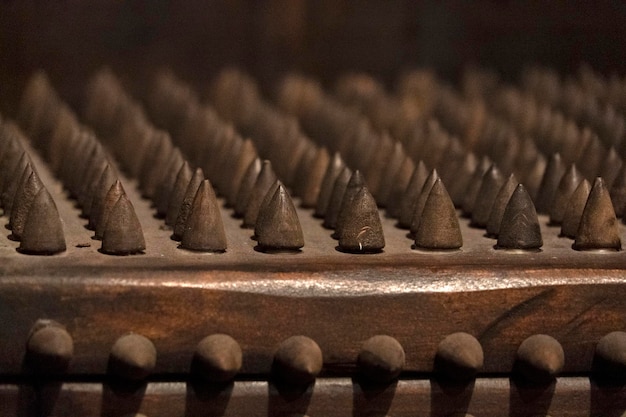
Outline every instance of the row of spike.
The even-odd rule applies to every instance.
[[[19,109],[18,119],[32,141],[47,162],[53,174],[63,183],[69,194],[82,210],[82,215],[89,220],[87,228],[94,231],[96,239],[102,240],[100,252],[113,255],[125,255],[139,253],[145,250],[145,242],[142,229],[133,206],[126,193],[106,152],[92,131],[81,125],[72,110],[60,99],[44,73],[40,72],[33,75],[23,93]]]
[[[9,218],[7,228],[11,230],[10,239],[20,241],[18,251],[25,254],[48,255],[66,251],[65,237],[61,220],[54,200],[41,180],[37,171],[29,155],[24,149],[25,138],[17,126],[12,122],[0,119],[0,183],[1,196],[0,201],[3,210],[3,214]]]
[[[32,328],[26,344],[26,356],[25,363],[31,371],[46,374],[58,374],[66,370],[74,354],[73,339],[63,326],[51,320],[38,320]],[[292,336],[280,343],[273,355],[272,372],[274,379],[292,386],[311,384],[323,369],[323,354],[318,344],[307,336]],[[465,382],[472,380],[483,366],[484,354],[480,342],[469,333],[457,332],[447,336],[439,343],[434,359],[434,371],[447,381]],[[237,341],[227,334],[213,334],[202,339],[196,347],[191,364],[191,370],[210,382],[225,382],[233,379],[240,372],[243,361],[243,352]],[[561,344],[550,335],[536,334],[525,339],[518,347],[513,371],[531,383],[542,384],[550,382],[564,368],[565,356]],[[405,353],[401,344],[393,337],[386,335],[375,335],[362,344],[356,360],[358,375],[372,383],[389,383],[400,375],[405,365]],[[108,369],[113,376],[130,381],[140,381],[148,377],[157,365],[157,350],[152,341],[140,334],[130,333],[117,338],[110,351]],[[626,381],[626,360],[623,353],[626,348],[626,332],[616,331],[608,334],[599,340],[595,350],[594,367],[601,377],[619,381]]]

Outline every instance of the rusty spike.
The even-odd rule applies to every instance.
[[[300,194],[302,208],[311,208],[315,207],[319,195],[326,170],[330,162],[330,157],[326,148],[320,148],[316,153],[315,157],[311,165],[303,187],[301,195]]]
[[[305,336],[292,336],[282,342],[275,353],[272,368],[273,375],[282,382],[299,386],[311,384],[320,372],[323,365],[323,359],[322,352],[316,342]]]
[[[626,380],[626,332],[622,331],[614,331],[601,338],[596,347],[594,361],[594,371],[602,377],[609,379],[622,381]]]
[[[408,229],[410,228],[413,216],[415,204],[429,175],[428,171],[424,163],[420,159],[412,174],[409,183],[402,196],[400,211],[400,216],[397,225],[398,228]]]
[[[561,179],[555,194],[550,210],[550,225],[560,225],[563,221],[569,200],[576,189],[582,180],[582,176],[576,168],[575,164],[571,164]]]
[[[224,382],[232,380],[242,367],[242,351],[240,346],[235,339],[228,335],[224,334],[213,334],[202,339],[197,346],[194,355],[194,365],[197,370],[204,379],[210,382]]]
[[[433,169],[426,180],[414,205],[413,208],[412,218],[410,228],[410,236],[414,238],[419,228],[424,208],[432,187],[436,181],[439,177],[436,169]]]
[[[330,229],[335,229],[344,195],[348,184],[352,175],[352,172],[347,166],[343,169],[335,181],[330,199],[326,211],[323,224],[324,227]]]
[[[579,227],[577,231],[573,248],[579,250],[608,249],[621,250],[621,244],[619,227],[610,197],[609,193],[602,178],[598,177],[594,182],[581,217]]]
[[[575,238],[585,206],[591,190],[591,184],[584,178],[573,193],[568,201],[567,207],[564,214],[561,230],[561,236],[572,238]]]
[[[111,349],[109,359],[109,371],[120,378],[137,381],[145,379],[154,369],[156,365],[157,353],[155,346],[148,338],[138,334],[130,333],[117,339]]]
[[[264,160],[262,163],[261,169],[250,194],[244,215],[243,226],[245,228],[254,228],[259,214],[259,211],[265,197],[270,189],[275,183],[277,179],[270,161]]]
[[[200,185],[194,198],[190,213],[187,219],[181,241],[181,247],[185,249],[200,251],[215,252],[222,252],[226,250],[227,246],[227,242],[219,207],[215,193],[209,181],[205,179]]]
[[[385,245],[385,241],[380,217],[375,200],[369,192],[366,186],[362,186],[358,191],[347,210],[346,214],[347,220],[344,225],[339,236],[339,250],[351,253],[374,253],[382,251]]]
[[[267,197],[271,194],[271,198],[267,202],[263,204],[260,210],[255,227],[255,233],[258,243],[259,249],[263,251],[299,251],[304,245],[304,238],[295,207],[287,191],[281,183],[277,181],[278,186],[274,191],[270,190]]]
[[[102,241],[101,252],[106,254],[115,255],[128,255],[140,253],[144,251],[146,247],[141,225],[136,215],[133,205],[122,190],[122,193],[110,212],[103,232]]]
[[[33,327],[30,332],[26,346],[26,359],[28,364],[37,372],[48,374],[53,374],[65,371],[74,354],[74,346],[72,337],[63,326],[56,322],[51,320],[38,320]]]
[[[116,181],[117,178],[111,165],[107,164],[101,175],[96,188],[91,205],[89,220],[87,228],[95,231],[102,215],[105,202],[109,191]]]
[[[349,219],[347,217],[354,198],[359,191],[365,184],[364,179],[359,170],[355,170],[352,174],[342,198],[340,208],[335,227],[335,231],[332,236],[333,238],[338,239],[342,232],[344,226]]]
[[[486,226],[497,195],[505,180],[498,168],[493,164],[483,176],[482,182],[476,197],[471,215],[471,220],[470,225],[474,227],[485,228]]]
[[[473,378],[481,370],[484,360],[484,355],[482,347],[479,341],[473,336],[467,333],[462,332],[458,332],[446,336],[439,344],[435,358],[435,370],[442,375],[445,379],[457,381],[466,381]]]
[[[103,238],[104,231],[107,226],[108,220],[111,212],[121,195],[126,194],[122,184],[119,180],[116,180],[110,187],[103,201],[101,206],[99,206],[99,211],[96,215],[97,218],[94,238],[100,240]]]
[[[406,156],[396,174],[391,187],[391,191],[386,206],[386,212],[388,217],[395,218],[399,218],[401,213],[401,208],[404,194],[408,187],[413,173],[415,169],[415,165],[411,157]]]
[[[378,383],[387,383],[397,378],[401,372],[405,364],[405,353],[403,347],[395,338],[385,335],[376,335],[365,341],[361,347],[357,360],[357,364],[360,374],[371,382]]]
[[[249,165],[243,177],[239,188],[237,198],[234,207],[235,218],[236,217],[240,218],[244,216],[248,201],[255,183],[261,170],[262,162],[260,158],[255,158]]]
[[[488,157],[484,156],[476,167],[468,183],[464,192],[464,196],[461,204],[464,216],[470,217],[471,216],[478,193],[482,184],[482,179],[489,168],[492,165]]]
[[[202,182],[205,179],[203,170],[200,168],[196,168],[187,186],[178,214],[173,230],[172,239],[175,240],[180,241],[184,233],[187,220],[190,214],[194,199]]]
[[[538,213],[543,214],[548,214],[557,189],[560,181],[565,171],[565,168],[559,153],[556,153],[551,155],[542,178],[541,184],[538,193],[535,206]]]
[[[188,186],[193,176],[193,172],[188,163],[184,161],[177,174],[173,189],[171,194],[169,200],[165,223],[170,226],[175,226],[186,192]]]
[[[501,224],[496,249],[509,249],[538,250],[543,244],[540,228],[534,205],[523,185],[519,184],[513,193],[505,209]]]
[[[44,187],[41,182],[37,173],[31,169],[29,172],[29,176],[22,184],[18,190],[18,194],[11,214],[10,223],[13,237],[18,240],[20,240],[23,233],[25,224],[29,213],[35,198],[39,192]]]
[[[35,197],[32,203],[25,222],[20,244],[18,251],[22,253],[38,255],[50,255],[62,252],[66,250],[66,246],[62,223],[56,206],[53,199],[45,187],[42,187]]]
[[[334,185],[336,180],[345,166],[340,154],[337,151],[328,165],[321,184],[315,208],[314,215],[320,218],[324,218],[332,195]]]
[[[516,354],[516,370],[528,381],[541,384],[552,381],[555,377],[562,369],[564,365],[564,352],[560,344],[557,340],[550,336],[542,334],[536,334],[525,339],[520,345]]]
[[[420,249],[437,250],[450,250],[462,248],[463,241],[459,224],[454,205],[448,194],[442,181],[439,177],[433,185],[426,200],[417,231],[415,237],[415,246]]]
[[[487,236],[497,238],[499,234],[501,222],[507,205],[518,184],[518,182],[514,174],[511,174],[500,189],[494,202],[487,224]]]

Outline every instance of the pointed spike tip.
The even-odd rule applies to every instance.
[[[619,227],[615,214],[609,193],[602,178],[598,177],[595,181],[584,208],[574,243],[573,248],[577,250],[621,250],[621,243]]]
[[[351,253],[376,253],[382,251],[385,245],[385,239],[378,209],[375,201],[373,197],[369,192],[366,186],[362,186],[347,209],[346,218],[346,222],[343,227],[340,235],[338,249],[341,251]]]
[[[496,248],[498,249],[525,250],[539,250],[543,244],[540,228],[536,211],[532,201],[522,184],[519,184],[513,193],[506,207],[502,220]]]
[[[191,210],[186,222],[181,242],[181,248],[198,251],[211,252],[224,252],[227,247],[227,243],[226,236],[217,198],[209,180],[203,180],[194,198]]]
[[[51,255],[66,251],[66,243],[61,220],[56,206],[52,198],[47,189],[42,188],[35,197],[32,203],[27,217],[25,222],[20,244],[18,251],[25,254],[44,255]]]
[[[442,180],[438,178],[433,185],[430,192],[423,209],[418,229],[415,236],[415,246],[418,248],[432,250],[453,250],[461,248],[463,244],[462,236],[454,205],[443,184]]]
[[[259,249],[266,252],[277,251],[299,251],[304,245],[304,239],[302,230],[295,207],[288,193],[282,184],[278,181],[278,186],[269,200],[260,211],[257,220],[255,228],[255,234],[257,238]]]

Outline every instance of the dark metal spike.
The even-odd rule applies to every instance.
[[[198,251],[217,252],[222,252],[226,250],[227,246],[227,241],[218,203],[215,193],[209,181],[205,179],[202,181],[194,198],[192,206],[184,228],[181,243],[181,248]]]
[[[385,240],[382,226],[376,202],[366,186],[362,186],[354,197],[346,211],[346,216],[347,220],[342,228],[338,248],[340,251],[352,253],[374,253],[382,251],[385,245]]]
[[[173,189],[169,199],[168,207],[165,221],[166,225],[173,227],[175,226],[186,192],[188,186],[193,176],[193,172],[188,163],[184,161],[177,174]]]
[[[64,372],[69,364],[74,354],[74,346],[72,337],[63,326],[56,322],[51,320],[38,320],[31,330],[26,346],[26,363],[36,372],[46,374],[54,374]]]
[[[557,188],[550,210],[550,225],[559,225],[562,223],[569,200],[571,196],[582,180],[583,178],[580,172],[576,168],[575,164],[571,164],[561,179]]]
[[[122,189],[122,193],[110,212],[102,237],[102,241],[101,252],[112,255],[130,255],[143,252],[146,248],[146,246],[141,225],[136,215],[133,205]]]
[[[455,208],[449,196],[441,179],[437,178],[430,191],[422,212],[418,229],[415,235],[415,246],[420,249],[437,250],[450,250],[462,248],[463,242],[462,236]]]
[[[337,151],[329,163],[323,178],[318,196],[314,213],[315,217],[324,218],[332,195],[334,185],[337,178],[345,167],[345,164],[340,154]]]
[[[486,226],[497,195],[505,180],[500,171],[494,163],[483,176],[482,182],[472,209],[470,225],[474,227],[485,228]]]
[[[573,248],[579,250],[608,249],[621,250],[621,244],[619,226],[615,214],[609,193],[602,178],[597,177],[591,190],[581,217]]]
[[[401,208],[403,197],[408,187],[413,173],[415,169],[415,165],[411,157],[406,156],[402,162],[396,174],[392,184],[390,185],[391,189],[386,205],[386,212],[388,217],[395,218],[399,218],[401,213]]]
[[[496,248],[499,249],[509,249],[538,250],[543,244],[541,233],[536,211],[532,201],[522,184],[519,184],[513,193],[506,207],[502,220]]]
[[[343,195],[335,227],[335,231],[332,236],[333,238],[338,239],[342,235],[343,228],[348,220],[348,215],[351,209],[350,208],[355,197],[361,188],[365,185],[365,181],[359,170],[355,170],[352,174]]]
[[[185,160],[180,151],[176,146],[174,148],[163,173],[160,183],[157,185],[153,199],[154,205],[156,209],[157,216],[161,218],[165,218],[167,214],[169,206],[169,202],[175,186],[178,174],[185,161]]]
[[[397,224],[398,228],[409,229],[413,218],[415,204],[428,177],[429,177],[429,173],[424,163],[420,160],[411,175],[411,178],[402,196],[400,211],[400,216]]]
[[[488,157],[484,156],[476,167],[464,191],[464,196],[462,202],[462,210],[464,215],[470,218],[471,216],[478,193],[482,184],[482,178],[492,164]]]
[[[578,186],[568,201],[566,210],[565,211],[562,223],[561,232],[561,236],[563,236],[574,239],[576,236],[584,209],[591,190],[591,184],[585,179],[583,179]]]
[[[323,226],[329,229],[334,229],[336,226],[344,195],[348,184],[352,175],[352,171],[347,167],[344,168],[336,179],[333,188],[324,219]]]
[[[96,188],[91,205],[89,220],[87,228],[95,231],[100,221],[107,195],[109,191],[116,181],[117,177],[112,166],[107,164],[101,175]]]
[[[250,195],[244,214],[243,227],[246,228],[254,228],[258,217],[260,208],[266,195],[272,186],[276,182],[277,178],[275,174],[270,161],[264,160],[260,171]]]
[[[246,207],[252,191],[262,167],[262,162],[260,158],[255,158],[249,165],[243,177],[239,188],[237,198],[234,207],[235,218],[236,217],[240,218],[244,216]]]
[[[413,239],[419,229],[419,228],[422,217],[422,214],[427,200],[433,185],[439,177],[436,169],[433,169],[425,181],[423,186],[417,199],[412,209],[412,217],[410,227],[410,234]]]
[[[188,184],[173,229],[172,239],[179,241],[181,240],[185,230],[185,225],[190,214],[194,199],[202,182],[203,182],[205,178],[203,170],[200,168],[196,168]]]
[[[22,253],[38,255],[50,255],[62,252],[66,250],[65,238],[62,223],[55,203],[51,196],[45,187],[42,187],[35,197],[32,203],[27,217],[25,222],[20,244],[18,251]]]
[[[535,206],[538,213],[543,214],[549,214],[550,207],[556,193],[556,190],[565,171],[565,167],[562,161],[560,154],[556,153],[552,154],[545,169],[537,197],[535,201]]]
[[[274,190],[270,189],[266,198],[271,194],[271,198],[261,206],[255,227],[255,233],[260,250],[265,251],[299,251],[304,245],[304,239],[302,230],[295,207],[287,191],[281,183],[277,181],[277,188]]]
[[[315,157],[310,166],[300,195],[302,208],[311,208],[315,207],[321,188],[325,173],[330,162],[330,157],[326,148],[319,148],[315,155]]]
[[[500,227],[505,210],[508,203],[519,182],[517,180],[514,174],[511,174],[502,186],[499,191],[494,202],[487,224],[487,236],[497,238],[500,231]]]
[[[615,212],[617,217],[623,217],[626,213],[626,164],[624,164],[616,177],[610,190],[610,194],[614,207]]]
[[[242,144],[236,163],[232,172],[232,177],[228,191],[226,195],[226,201],[229,206],[235,206],[240,188],[244,178],[250,165],[258,157],[257,152],[253,142],[249,139],[245,139]]]
[[[110,187],[103,201],[101,206],[99,206],[99,211],[96,215],[95,239],[101,240],[108,223],[109,217],[114,207],[119,199],[125,192],[121,182],[116,179],[114,183]]]
[[[13,237],[17,240],[20,240],[23,233],[25,224],[29,213],[36,196],[44,186],[41,182],[37,173],[31,169],[30,171],[24,171],[29,173],[28,177],[22,184],[18,190],[19,192],[16,198],[11,215],[10,223]]]

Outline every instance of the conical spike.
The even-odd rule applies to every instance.
[[[328,165],[321,185],[316,204],[314,215],[320,218],[324,218],[332,195],[334,185],[337,178],[345,167],[345,165],[339,153],[338,152],[334,154],[332,159]]]
[[[34,172],[30,163],[27,163],[20,175],[17,179],[17,184],[15,188],[15,192],[12,198],[12,206],[15,206],[30,176]],[[6,226],[9,230],[13,230],[13,222],[14,214],[13,210],[8,210],[7,214],[9,218],[9,222]],[[15,234],[13,237],[17,237]],[[37,193],[32,196],[34,197]],[[25,214],[27,215],[27,211]]]
[[[354,198],[361,188],[365,185],[365,181],[359,170],[355,170],[352,174],[345,191],[342,200],[335,228],[335,232],[333,234],[333,238],[338,239],[347,220],[348,212]]]
[[[82,217],[88,218],[91,212],[91,207],[96,190],[102,174],[105,168],[108,164],[108,161],[102,153],[101,157],[98,161],[94,160],[93,165],[89,171],[90,171],[85,178],[79,194],[78,201],[79,206],[82,208]]]
[[[462,203],[463,214],[468,217],[471,216],[478,193],[482,184],[482,178],[492,164],[486,156],[481,159],[481,162],[476,167],[466,188]]]
[[[202,182],[195,196],[191,210],[186,222],[181,242],[181,247],[185,249],[200,251],[215,252],[222,252],[226,250],[227,246],[227,242],[219,207],[215,193],[209,181],[205,179]]]
[[[396,177],[406,157],[403,146],[401,142],[395,142],[393,149],[388,158],[385,169],[381,172],[381,176],[378,195],[377,202],[381,207],[387,207],[390,198],[395,184],[396,184]]]
[[[547,165],[546,159],[542,154],[538,154],[535,160],[530,168],[526,171],[519,171],[525,174],[521,180],[521,182],[525,184],[527,191],[533,200],[534,201],[537,199],[543,178]]]
[[[518,182],[514,174],[511,174],[499,191],[494,202],[487,224],[487,235],[491,237],[497,238],[499,234],[501,222],[507,205],[518,184]]]
[[[339,250],[352,253],[368,253],[379,252],[385,247],[385,240],[379,214],[376,203],[365,185],[359,191],[352,200],[346,214],[347,220],[343,226],[339,240]]]
[[[21,186],[12,211],[10,223],[13,237],[20,241],[27,218],[35,198],[43,187],[38,175],[35,171],[30,170],[30,174],[26,180]]]
[[[402,197],[400,211],[400,215],[397,226],[404,229],[409,229],[412,221],[416,202],[426,181],[429,176],[429,172],[421,159],[412,174],[408,185]]]
[[[237,198],[234,207],[235,217],[243,217],[250,196],[255,183],[261,170],[262,162],[260,158],[255,158],[249,165],[244,176],[243,177],[239,188]]]
[[[538,213],[543,214],[548,214],[558,186],[561,179],[565,171],[565,168],[560,155],[561,154],[555,153],[550,158],[546,167],[541,183],[535,205]]]
[[[293,188],[293,192],[295,196],[299,197],[303,195],[306,185],[307,181],[307,177],[315,160],[318,151],[317,147],[309,142],[309,145],[303,153],[298,163],[294,178]]]
[[[254,228],[256,223],[260,207],[268,191],[276,181],[276,176],[274,172],[270,161],[264,160],[260,171],[251,193],[245,210],[243,224],[243,228]]]
[[[192,208],[193,202],[195,197],[202,182],[205,178],[203,170],[197,167],[186,189],[185,194],[173,230],[172,239],[179,241],[181,240],[184,232],[186,223]]]
[[[45,188],[41,188],[33,201],[25,222],[20,244],[18,251],[28,254],[49,255],[59,253],[66,250],[66,246],[62,223],[56,206],[52,198],[49,193]]]
[[[157,186],[154,195],[153,200],[157,216],[161,218],[165,218],[169,207],[169,201],[173,191],[179,171],[185,161],[178,148],[174,148],[167,164],[165,168],[160,182]]]
[[[168,225],[174,227],[180,211],[186,192],[188,186],[193,176],[193,172],[188,163],[185,161],[178,171],[172,192],[170,196],[165,222]]]
[[[386,205],[386,212],[388,217],[395,218],[400,218],[401,208],[404,194],[410,182],[412,175],[415,169],[415,165],[411,157],[406,156],[397,172],[392,184],[391,185],[391,190]]]
[[[143,252],[146,248],[146,246],[141,225],[136,215],[133,205],[127,197],[125,193],[122,193],[109,214],[103,234],[102,241],[101,252],[113,255],[129,255]]]
[[[302,186],[301,201],[302,207],[307,208],[315,207],[317,200],[319,196],[324,175],[328,166],[330,161],[330,157],[326,149],[327,148],[320,148],[317,152],[311,165],[303,187]]]
[[[471,215],[471,225],[474,227],[485,228],[486,226],[497,195],[505,180],[498,168],[494,165],[492,165],[483,176],[481,186],[477,194]]]
[[[619,227],[610,197],[609,193],[602,178],[598,177],[595,181],[590,193],[581,218],[573,247],[578,250],[609,249],[621,250],[621,244]]]
[[[95,232],[95,239],[101,240],[102,239],[110,217],[111,212],[121,196],[125,194],[125,191],[120,181],[116,180],[111,186],[108,191],[99,212],[97,216],[98,217]]]
[[[458,167],[452,175],[452,180],[449,185],[449,194],[456,207],[462,207],[466,193],[470,182],[478,165],[478,163],[474,154],[470,152],[464,158],[462,163]]]
[[[496,248],[501,249],[517,249],[530,250],[539,249],[543,244],[540,227],[534,205],[523,185],[519,184],[513,193],[506,207],[502,220]]]
[[[435,360],[435,370],[440,373],[446,379],[456,381],[465,381],[473,378],[482,367],[484,362],[484,355],[482,347],[479,341],[473,336],[469,334],[461,332],[457,332],[449,335],[441,341],[437,349]]]
[[[388,383],[398,377],[402,370],[405,364],[405,353],[403,347],[395,338],[385,335],[376,335],[365,341],[361,347],[357,360],[357,364],[360,374],[372,383]]]
[[[105,203],[107,194],[117,179],[112,167],[108,163],[99,179],[91,205],[91,210],[88,223],[87,228],[95,231],[102,215],[102,211]]]
[[[352,171],[348,167],[344,167],[340,174],[335,181],[330,199],[326,211],[323,224],[324,227],[330,229],[335,229],[344,195],[348,184],[352,175]]]
[[[173,151],[173,146],[168,133],[164,132],[159,132],[153,140],[157,143],[157,150],[149,161],[147,161],[144,167],[145,171],[141,173],[140,180],[140,186],[144,195],[149,199],[153,199],[159,184],[163,181],[163,177],[167,174],[166,170],[168,161]]]
[[[257,157],[257,153],[254,144],[250,139],[245,139],[242,144],[232,176],[232,177],[226,200],[229,206],[234,206],[236,203],[240,187],[241,187],[244,177],[250,165]]]
[[[255,228],[255,234],[257,238],[259,247],[262,251],[287,250],[298,250],[304,246],[304,238],[296,210],[290,197],[283,185],[279,183],[278,187],[269,201],[266,205],[260,209]]]
[[[5,187],[2,192],[2,203],[5,215],[10,216],[14,200],[21,176],[27,168],[30,163],[30,159],[27,153],[23,152],[9,179],[5,183]]]
[[[563,176],[557,188],[555,196],[551,205],[550,214],[550,223],[553,225],[560,225],[563,221],[568,202],[571,196],[582,180],[582,176],[576,168],[575,164],[571,164]]]
[[[573,193],[568,201],[566,210],[564,214],[561,231],[561,235],[570,238],[575,238],[585,206],[591,190],[591,184],[584,178]]]
[[[413,208],[413,212],[412,217],[410,228],[410,234],[413,238],[419,229],[420,223],[422,218],[422,214],[427,200],[433,185],[439,177],[436,169],[433,169],[430,174],[426,180],[418,197]]]
[[[564,352],[559,342],[551,336],[541,334],[537,334],[529,337],[522,342],[517,351],[516,356],[516,368],[528,381],[536,383],[545,383],[551,381],[562,369],[564,365]]]
[[[415,246],[419,248],[433,250],[448,250],[461,248],[463,243],[460,227],[454,206],[444,186],[442,181],[438,178],[433,185],[430,191],[422,212],[422,216],[419,225],[415,238]]]

